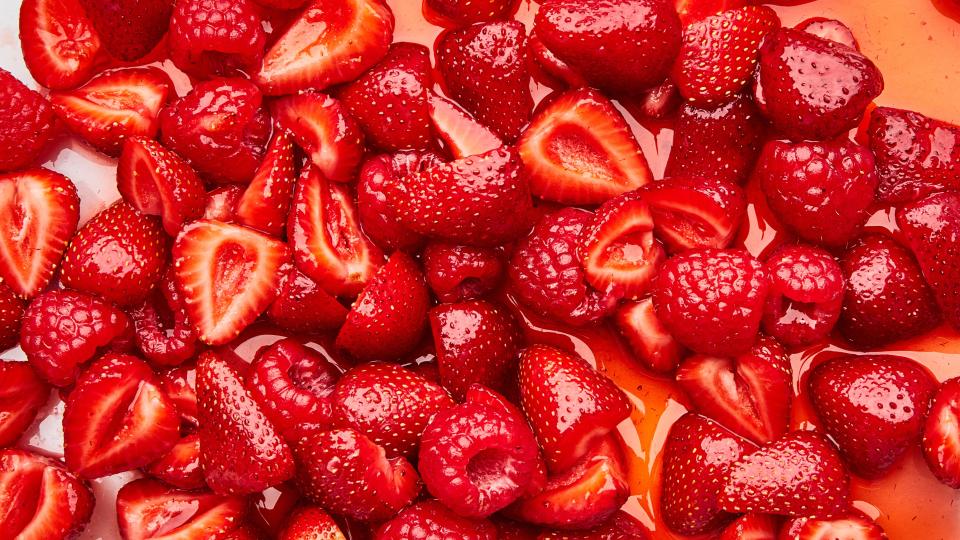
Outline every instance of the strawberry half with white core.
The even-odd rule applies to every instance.
[[[0,360],[0,380],[4,381],[0,387],[0,446],[9,446],[15,444],[20,437],[33,421],[40,408],[47,402],[50,391],[50,387],[38,377],[29,363],[6,360]]]
[[[87,80],[93,70],[96,58],[101,48],[100,38],[77,0],[27,0],[22,3],[19,13],[20,43],[26,65],[34,79],[45,87],[56,90],[75,87]]]
[[[202,341],[211,345],[223,344],[231,340],[268,308],[276,295],[279,268],[289,257],[289,251],[283,243],[250,229],[209,220],[197,220],[182,230],[173,247],[177,283],[183,293],[187,311]]]
[[[925,458],[930,469],[941,482],[953,488],[960,488],[960,378],[954,378],[943,382],[934,397],[931,408],[924,427],[922,443]]]
[[[732,182],[711,177],[672,177],[648,184],[643,191],[643,197],[649,206],[657,236],[671,253],[679,253],[689,249],[701,247],[724,248],[731,244],[746,214],[747,202],[745,193],[740,187]]]
[[[878,523],[862,512],[854,509],[844,515],[829,519],[823,518],[819,519],[804,517],[794,518],[783,525],[779,540],[889,540],[883,529]]]
[[[616,195],[639,188],[652,180],[652,175],[642,151],[623,116],[608,99],[594,89],[584,88],[558,95],[537,113],[518,141],[517,146],[526,169],[533,194],[544,199],[567,204],[599,204]]]
[[[469,113],[457,104],[443,97],[431,92],[428,101],[430,118],[432,125],[438,136],[442,139],[452,156],[456,159],[482,154],[502,146],[503,142],[497,134],[479,122]]]
[[[211,539],[238,539],[229,535],[240,527],[247,512],[247,500],[237,496],[221,496],[205,491],[182,491],[150,479],[139,479],[125,485],[117,494],[116,510],[118,525],[123,538],[129,540],[206,538]]]

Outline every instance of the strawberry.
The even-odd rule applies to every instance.
[[[168,452],[142,469],[144,473],[177,488],[189,490],[201,489],[206,487],[205,481],[200,461],[200,452],[199,435],[194,432],[182,437]]]
[[[423,275],[416,262],[403,252],[395,252],[364,288],[351,308],[336,338],[336,345],[360,360],[393,360],[411,351],[420,340],[426,321],[430,298]]]
[[[521,354],[519,370],[520,401],[543,449],[549,469],[555,473],[566,470],[588,451],[595,441],[616,428],[617,424],[629,417],[631,406],[623,392],[606,377],[581,358],[547,346],[535,345],[528,348]]]
[[[254,80],[268,95],[289,94],[307,88],[322,89],[335,84],[352,80],[376,63],[387,54],[393,36],[394,18],[388,6],[380,0],[311,0],[301,14],[266,52],[260,70],[252,76]]]
[[[252,395],[244,386],[236,370],[224,358],[209,350],[201,355],[197,365],[196,384],[199,415],[199,429],[201,460],[206,481],[214,492],[222,494],[241,494],[257,492],[291,478],[295,472],[291,451]]]
[[[679,111],[674,129],[674,137],[665,171],[666,177],[711,177],[731,183],[745,183],[752,170],[757,156],[763,146],[767,129],[765,119],[749,97],[741,95],[724,105],[714,108],[702,108],[692,104],[685,104]]]
[[[520,235],[528,225],[528,217],[532,204],[530,193],[518,153],[514,149],[502,148],[477,156],[460,159],[449,163],[441,164],[413,173],[386,187],[387,201],[393,208],[400,223],[419,233],[431,238],[471,245],[499,245]]]
[[[46,404],[50,391],[48,385],[41,380],[27,362],[21,362],[6,360],[0,360],[0,407],[0,447],[6,447],[15,444],[20,437],[33,421],[41,407]]]
[[[960,188],[960,126],[927,117],[914,112],[886,107],[877,107],[871,114],[867,133],[870,149],[876,157],[877,171],[880,181],[878,196],[883,202],[904,202],[918,199],[934,192]]]
[[[411,455],[416,450],[421,434],[434,414],[453,406],[454,402],[442,387],[411,371],[393,364],[375,362],[358,366],[348,371],[338,382],[333,397],[337,423],[355,429],[386,450],[388,456]]]
[[[326,292],[314,281],[290,264],[285,264],[280,268],[278,281],[276,298],[267,310],[266,315],[270,321],[282,328],[292,331],[310,334],[339,329],[345,321],[348,311],[337,299]]]
[[[822,540],[838,538],[845,540],[889,540],[881,525],[859,510],[852,510],[845,515],[832,519],[816,519],[804,517],[795,518],[784,524],[778,540]]]
[[[182,292],[177,288],[174,267],[168,267],[161,282],[151,295],[140,305],[128,311],[133,322],[136,344],[142,355],[156,365],[171,366],[180,364],[194,356],[198,338],[187,313]]]
[[[850,28],[842,22],[838,20],[821,17],[811,17],[797,24],[795,28],[825,39],[836,42],[856,50],[861,50],[858,43]]]
[[[0,69],[0,171],[14,170],[26,167],[36,160],[55,134],[55,118],[53,109],[44,97],[29,88],[4,69]]]
[[[849,479],[841,459],[833,445],[821,434],[809,431],[796,431],[787,434],[754,452],[741,457],[729,469],[719,500],[720,507],[725,511],[736,513],[755,512],[795,516],[829,517],[844,513],[850,506]]]
[[[933,291],[942,310],[944,319],[955,327],[960,328],[960,251],[960,192],[944,192],[931,195],[925,198],[901,207],[895,215],[903,239],[916,257],[925,278]]]
[[[248,227],[259,230],[276,237],[282,237],[286,227],[286,219],[289,212],[296,180],[295,149],[291,138],[286,132],[277,130],[267,149],[266,154],[250,183],[237,203],[235,213],[239,223]]]
[[[590,529],[605,523],[626,501],[629,495],[626,464],[619,438],[615,435],[610,434],[595,441],[583,456],[566,470],[548,479],[542,488],[520,499],[507,509],[506,514],[531,524],[560,529]]]
[[[713,419],[740,436],[762,445],[786,432],[790,414],[792,391],[792,368],[788,357],[782,347],[774,339],[763,337],[748,353],[732,358],[713,357],[695,354],[684,360],[676,374],[677,381],[694,403],[700,413]]]
[[[167,258],[169,241],[165,235],[159,219],[142,214],[124,201],[118,201],[96,215],[75,233],[64,256],[61,271],[61,281],[65,286],[93,294],[120,305],[135,305],[143,301],[162,276]]]
[[[503,391],[509,387],[511,376],[515,372],[520,344],[520,328],[509,313],[485,300],[474,300],[465,302],[440,305],[430,311],[430,322],[441,382],[455,399],[462,400],[470,386],[477,383],[487,387]]]
[[[684,535],[695,535],[716,529],[729,520],[729,515],[720,509],[718,499],[730,467],[742,456],[756,450],[755,445],[737,436],[712,420],[693,413],[687,413],[672,425],[664,449],[664,461],[660,504],[663,520],[671,530]]]
[[[699,105],[714,105],[726,102],[740,92],[752,75],[757,62],[759,46],[765,36],[779,26],[779,19],[773,10],[765,6],[746,6],[709,16],[685,27],[683,34],[683,41],[674,65],[673,76],[681,95],[688,100]]]
[[[746,0],[676,0],[675,5],[678,15],[684,27],[698,22],[712,15],[721,13],[725,11],[743,7],[747,4]]]
[[[34,369],[47,382],[62,387],[71,385],[77,377],[80,365],[92,359],[99,349],[112,344],[117,348],[128,339],[132,325],[124,313],[110,304],[88,294],[67,290],[52,290],[38,296],[30,303],[24,315],[20,339],[20,345]]]
[[[879,478],[909,449],[919,444],[927,412],[936,387],[936,381],[925,368],[913,361],[901,357],[868,355],[836,358],[818,365],[810,374],[808,385],[812,403],[826,431],[834,440],[853,471],[867,478]]]
[[[460,540],[503,540],[498,536],[497,527],[487,520],[466,518],[456,514],[436,500],[428,499],[409,506],[377,529],[374,536],[374,540],[408,540],[414,538],[428,540],[443,538],[456,538]]]
[[[469,113],[457,104],[441,96],[430,93],[429,98],[429,112],[431,124],[439,137],[443,141],[451,155],[456,159],[483,154],[489,151],[503,146],[503,142],[498,135],[489,128],[479,122]]]
[[[823,340],[830,334],[839,317],[844,293],[844,285],[842,272],[834,257],[822,249],[803,244],[781,247],[765,262],[771,285],[763,315],[763,327],[765,332],[788,347],[796,348]]]
[[[0,230],[8,231],[0,237],[0,277],[16,294],[29,298],[35,296],[46,287],[56,269],[79,220],[79,197],[73,182],[58,173],[45,169],[33,169],[22,172],[0,175]]]
[[[514,0],[481,0],[474,2],[460,2],[456,0],[424,0],[424,15],[426,19],[435,24],[452,27],[462,26],[495,20],[508,19],[516,10],[518,3]]]
[[[144,214],[160,216],[167,234],[174,238],[184,224],[202,216],[207,202],[207,195],[202,181],[190,166],[177,155],[153,140],[138,136],[129,138],[124,142],[117,168],[117,187],[124,199],[135,208]]]
[[[364,149],[363,132],[360,125],[343,104],[330,96],[314,92],[306,92],[292,96],[286,97],[274,102],[272,110],[278,126],[288,131],[293,139],[310,157],[312,162],[327,179],[338,182],[345,182],[353,180],[363,157]]]
[[[172,250],[177,284],[183,294],[187,312],[196,329],[201,341],[210,345],[217,345],[229,342],[271,305],[277,294],[278,270],[289,257],[288,249],[283,243],[250,229],[208,220],[198,220],[185,227],[177,238]]]
[[[555,86],[551,82],[559,83],[571,88],[577,88],[590,86],[586,79],[561,60],[551,51],[547,48],[536,34],[535,29],[530,32],[528,40],[528,58],[532,59],[534,78],[538,80],[542,78],[546,80],[548,86]]]
[[[425,150],[431,145],[433,138],[429,116],[428,97],[433,84],[429,49],[419,44],[399,42],[393,44],[385,57],[371,69],[342,88],[338,94],[339,99],[360,124],[371,144],[386,151],[395,151],[409,149]]]
[[[591,530],[578,531],[562,530],[545,531],[536,536],[536,540],[646,540],[649,536],[649,529],[636,518],[623,510],[619,510],[603,524]],[[510,540],[505,538],[501,532],[500,540]]]
[[[174,403],[183,423],[189,426],[196,426],[198,414],[196,390],[196,370],[194,366],[187,365],[174,368],[161,373],[161,380],[164,390]]]
[[[331,431],[315,431],[305,436],[295,448],[300,470],[299,482],[303,493],[307,498],[330,511],[363,521],[387,519],[412,502],[420,490],[419,478],[413,466],[403,457],[388,458],[383,448],[356,430],[350,429],[340,429]]]
[[[321,508],[312,506],[302,506],[293,512],[287,521],[282,531],[279,532],[277,540],[347,540],[335,521],[325,512]]]
[[[656,233],[670,252],[679,253],[694,248],[724,248],[730,245],[746,215],[747,202],[745,192],[735,183],[709,176],[705,177],[672,177],[646,185],[642,196],[649,205]]]
[[[315,166],[309,165],[302,170],[296,187],[292,207],[288,220],[287,237],[293,253],[293,259],[298,268],[330,294],[354,295],[359,293],[367,282],[372,279],[383,259],[383,254],[361,231],[352,195],[346,186],[330,181]]]
[[[158,379],[146,362],[130,355],[110,353],[95,361],[77,380],[76,385],[67,398],[64,414],[64,452],[67,466],[83,478],[97,478],[142,467],[159,458],[172,448],[179,438],[180,421],[175,406],[162,390]]]
[[[23,539],[71,538],[78,536],[89,522],[95,502],[93,493],[88,484],[67,471],[58,461],[23,450],[8,449],[0,451],[0,501],[4,502],[0,508],[0,528],[8,538]]]
[[[500,138],[511,141],[515,139],[529,119],[534,104],[530,91],[530,80],[525,57],[526,38],[523,24],[517,21],[506,21],[474,25],[448,32],[441,37],[436,46],[437,65],[449,96],[462,105],[476,117],[478,121],[492,129]]]
[[[18,344],[26,302],[15,294],[16,293],[4,283],[0,280],[0,350],[10,349]]]
[[[101,40],[104,49],[117,58],[124,61],[137,60],[147,55],[159,42],[167,30],[174,3],[169,0],[79,0]]]
[[[140,479],[124,485],[117,494],[116,513],[121,536],[127,540],[144,540],[156,538],[195,538],[226,539],[230,533],[238,529],[247,510],[246,501],[240,497],[226,497],[203,491],[184,491],[172,488],[154,480]]]
[[[430,242],[422,250],[422,259],[426,280],[434,294],[441,302],[459,302],[482,297],[499,285],[503,277],[504,269],[503,253],[499,249],[456,245],[439,242]]]
[[[662,246],[653,236],[654,223],[650,208],[641,193],[629,192],[610,199],[595,212],[593,223],[581,232],[578,253],[587,280],[595,289],[604,291],[615,290],[624,297],[634,299],[644,296],[649,290],[658,268],[665,256]]]
[[[741,516],[728,525],[724,530],[718,540],[776,540],[780,524],[776,517],[768,514],[749,513]]]
[[[625,338],[635,356],[648,368],[661,373],[667,373],[677,368],[683,354],[683,349],[663,325],[657,316],[652,299],[648,297],[639,301],[629,301],[622,304],[614,314],[613,319],[620,332]]]
[[[653,180],[652,176],[642,151],[624,118],[608,99],[595,90],[584,88],[566,92],[557,96],[547,105],[539,110],[516,144],[530,179],[531,191],[538,197],[566,204],[599,204],[618,194],[634,190]]]
[[[862,117],[867,106],[883,89],[883,79],[877,67],[858,51],[800,30],[781,28],[769,34],[760,49],[759,68],[756,73],[754,95],[756,103],[775,128],[795,140],[812,139],[817,140],[828,139],[856,126]]]
[[[57,90],[75,87],[89,78],[93,70],[96,57],[101,48],[101,41],[95,29],[77,0],[25,0],[20,7],[19,18],[20,40],[24,61],[34,79],[45,87]]]
[[[960,487],[960,378],[954,378],[943,382],[934,396],[931,408],[924,425],[922,444],[925,459],[931,471],[943,483],[954,488]]]
[[[681,25],[672,3],[658,0],[560,0],[550,2],[537,12],[533,28],[546,48],[586,79],[591,85],[614,94],[628,94],[660,84],[667,76],[681,44]]]
[[[203,79],[219,76],[236,76],[251,72],[259,67],[263,54],[266,38],[259,13],[252,0],[232,0],[226,3],[215,0],[177,0],[170,19],[169,39],[170,57],[178,68],[195,77]]]
[[[842,256],[840,263],[845,280],[841,314],[837,327],[844,338],[860,349],[874,348],[925,333],[940,324],[941,318],[934,294],[926,283],[916,260],[908,249],[887,234],[868,234],[856,240]]]
[[[214,189],[207,193],[207,203],[204,210],[203,219],[218,221],[225,223],[236,223],[237,219],[235,211],[239,201],[245,190],[244,186],[235,184],[231,184]]]

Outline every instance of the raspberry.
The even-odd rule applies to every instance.
[[[799,245],[781,249],[765,263],[770,278],[771,286],[763,316],[763,327],[766,332],[788,346],[798,346],[812,343],[824,338],[829,334],[839,317],[843,298],[843,277],[840,267],[831,255],[821,249],[809,246]]]
[[[27,87],[7,71],[0,69],[0,171],[5,171],[22,168],[32,163],[38,156],[51,137],[54,127],[55,116],[48,102],[41,95]]]
[[[201,78],[239,75],[243,72],[250,73],[259,68],[265,45],[265,37],[260,18],[253,4],[248,0],[178,0],[171,19],[169,41],[171,58],[178,67],[189,74]]]
[[[422,256],[426,280],[431,289],[441,302],[455,302],[479,298],[495,288],[502,279],[504,268],[501,251],[496,248],[489,248],[457,245],[438,242],[431,242],[424,248]]]

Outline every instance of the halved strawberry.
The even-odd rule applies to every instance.
[[[22,450],[8,449],[0,451],[0,502],[0,528],[5,538],[18,539],[36,539],[73,538],[79,535],[90,519],[95,502],[93,493],[88,485],[68,471],[58,461]]]
[[[279,270],[277,297],[267,310],[266,315],[272,323],[288,330],[310,334],[339,329],[345,321],[348,311],[335,297],[324,291],[322,287],[299,270],[292,264],[286,264]]]
[[[159,42],[167,30],[173,6],[169,0],[80,0],[93,26],[101,38],[103,46],[110,54],[124,61],[138,60],[148,54]]]
[[[930,469],[941,482],[954,488],[960,488],[960,378],[954,378],[943,382],[934,397],[932,405],[924,427],[922,443],[925,458]]]
[[[577,88],[590,86],[586,79],[569,66],[566,62],[562,61],[551,51],[547,48],[536,34],[535,30],[531,30],[527,41],[528,57],[533,60],[535,67],[539,69],[544,76],[571,88]],[[549,84],[552,88],[555,85]]]
[[[0,352],[16,346],[19,340],[23,317],[26,306],[26,302],[21,298],[9,287],[0,280]]]
[[[214,492],[222,494],[241,494],[257,492],[291,478],[295,472],[291,451],[229,362],[211,350],[202,354],[198,362],[196,383],[198,403],[201,461],[207,483]]]
[[[676,376],[677,381],[694,403],[700,413],[717,421],[734,432],[757,443],[765,443],[783,434],[787,430],[792,394],[792,371],[790,361],[782,347],[774,339],[763,337],[748,353],[733,358],[693,355],[682,362]]]
[[[567,204],[599,204],[616,195],[639,188],[652,180],[652,175],[640,147],[623,117],[610,101],[596,90],[585,88],[566,92],[559,95],[537,113],[516,144],[528,174],[533,194],[545,199]]]
[[[53,89],[72,88],[84,82],[91,74],[97,54],[101,47],[101,40],[77,0],[25,0],[20,8],[19,17],[20,39],[24,60],[33,78],[43,86]]]
[[[145,362],[133,356],[111,353],[94,362],[78,379],[67,400],[64,415],[64,451],[66,463],[70,469],[85,478],[97,478],[145,466],[170,450],[179,438],[180,421],[175,406],[162,390],[158,379]]]
[[[190,426],[196,426],[198,414],[196,390],[196,368],[192,366],[181,366],[161,373],[161,383],[164,390],[174,403],[183,423]]]
[[[363,132],[359,124],[339,101],[325,94],[310,91],[280,99],[273,104],[272,109],[276,121],[279,127],[288,131],[293,139],[310,157],[312,162],[329,181],[344,182],[353,180],[358,169],[364,153],[364,141]]]
[[[351,192],[348,187],[329,181],[315,166],[307,165],[303,170],[297,183],[292,209],[288,219],[287,238],[293,252],[293,258],[298,268],[328,292],[335,295],[354,295],[360,292],[366,283],[372,278],[383,259],[381,251],[367,239],[359,226]]]
[[[124,540],[173,539],[203,538],[210,539],[227,539],[227,534],[239,528],[247,511],[247,501],[241,497],[225,497],[202,491],[183,491],[169,487],[153,479],[138,479],[123,486],[117,494],[116,511],[120,531]]]
[[[128,311],[134,325],[136,345],[145,358],[156,365],[167,366],[175,366],[194,356],[198,339],[186,309],[182,293],[176,284],[175,271],[173,267],[168,267],[161,282],[144,303]]]
[[[745,214],[747,206],[746,195],[739,186],[731,182],[711,177],[674,177],[646,185],[643,196],[650,206],[657,235],[671,252],[676,253],[699,247],[725,248],[733,241]]]
[[[165,72],[155,67],[137,67],[101,73],[81,87],[74,90],[51,92],[50,100],[59,118],[65,122],[72,132],[86,141],[99,151],[112,156],[119,155],[125,138],[136,136],[154,138],[159,128],[158,114],[161,108],[166,104],[168,96],[173,93],[173,83]]]
[[[289,212],[296,180],[295,148],[290,136],[282,130],[276,130],[265,155],[254,176],[237,203],[235,213],[239,223],[277,237],[282,237],[286,227],[286,220]]]
[[[777,540],[888,540],[888,537],[882,528],[878,523],[862,512],[854,509],[844,515],[831,519],[817,519],[805,517],[798,517],[785,523]]]
[[[544,345],[534,345],[523,351],[520,361],[519,380],[521,404],[543,449],[549,469],[556,473],[566,470],[588,451],[595,441],[613,430],[622,421],[629,417],[631,406],[621,389],[581,358]]]
[[[291,514],[279,535],[277,540],[346,540],[346,538],[334,520],[321,508],[313,506],[302,506]]]
[[[776,540],[778,531],[780,528],[780,523],[777,517],[767,514],[753,513],[749,513],[741,516],[728,525],[723,531],[718,540]]]
[[[267,95],[289,94],[307,88],[322,89],[334,84],[352,80],[379,61],[388,51],[393,36],[394,18],[390,8],[380,0],[312,0],[299,17],[265,54],[261,70],[252,77]]]
[[[235,211],[237,205],[245,190],[243,185],[232,184],[214,189],[207,193],[207,202],[202,218],[227,223],[235,223],[237,220]]]
[[[684,352],[682,347],[662,324],[656,314],[652,298],[648,298],[638,301],[626,301],[616,311],[613,318],[616,325],[620,332],[626,339],[636,357],[640,359],[648,368],[661,373],[669,373],[678,367]]]
[[[180,438],[169,451],[147,466],[143,468],[143,472],[166,483],[181,489],[200,489],[206,486],[205,480],[200,461],[200,453],[199,434],[191,433]]]
[[[161,216],[166,234],[175,237],[183,224],[203,215],[207,200],[203,182],[192,168],[174,152],[168,150],[152,139],[137,136],[129,138],[124,142],[117,168],[117,187],[123,198],[142,213]]]
[[[48,284],[77,226],[79,219],[79,197],[73,182],[58,173],[45,169],[33,169],[25,171],[0,175],[0,268],[0,278],[18,294],[28,298],[35,296]]]
[[[610,199],[595,212],[592,224],[581,232],[578,253],[587,281],[596,289],[602,291],[614,291],[626,298],[635,299],[644,296],[649,290],[658,268],[665,256],[662,246],[653,236],[654,226],[653,216],[641,192],[629,192]]]
[[[451,155],[456,159],[482,154],[502,146],[503,142],[497,134],[487,127],[480,123],[469,113],[457,104],[443,97],[431,92],[429,99],[429,112],[432,125],[449,150]]]
[[[255,231],[241,227],[203,219],[193,222],[182,230],[173,247],[173,254],[177,283],[183,293],[187,311],[202,342],[212,345],[222,344],[231,340],[270,306],[277,293],[278,270],[289,257],[289,251],[283,243]]]
[[[8,360],[0,360],[0,447],[6,447],[14,444],[33,421],[38,411],[47,401],[50,391],[49,386],[39,378],[28,363]]]

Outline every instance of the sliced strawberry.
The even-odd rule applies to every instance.
[[[834,446],[821,434],[809,431],[794,431],[741,458],[730,468],[719,500],[722,510],[735,513],[755,512],[795,516],[830,517],[846,512],[850,504],[849,479],[841,459]]]
[[[562,93],[538,112],[517,143],[521,157],[529,175],[532,192],[540,198],[567,204],[599,204],[616,195],[639,188],[652,180],[652,175],[640,147],[623,117],[610,101],[594,89],[585,88]]]
[[[432,126],[443,141],[453,157],[459,159],[470,156],[483,154],[502,146],[503,142],[497,134],[487,127],[475,120],[473,116],[455,103],[434,93],[430,93],[429,102],[429,113]]]
[[[16,442],[33,421],[39,410],[47,401],[50,391],[48,385],[40,379],[28,363],[8,360],[0,360],[0,447],[12,446]]]
[[[684,535],[695,535],[717,529],[731,517],[719,507],[718,498],[731,465],[742,456],[755,450],[756,446],[725,429],[719,424],[705,417],[688,412],[671,426],[664,450],[664,459],[661,497],[660,502],[663,519],[670,529]]]
[[[638,104],[640,113],[644,116],[655,119],[659,119],[666,118],[676,112],[681,102],[681,97],[675,84],[669,78],[658,86],[648,91],[642,96],[642,100]],[[629,104],[629,100],[625,103]]]
[[[94,362],[77,380],[76,386],[69,394],[64,413],[64,454],[68,467],[84,478],[97,478],[145,466],[170,450],[179,438],[180,421],[174,405],[160,387],[159,380],[145,362],[133,356],[111,353]]]
[[[285,97],[273,103],[272,111],[279,127],[288,131],[293,139],[310,157],[312,162],[329,181],[346,182],[354,179],[364,153],[364,136],[359,123],[339,101],[327,95],[315,92],[306,92],[293,96]]]
[[[63,89],[75,87],[84,82],[91,75],[96,57],[101,47],[101,40],[77,0],[25,0],[20,8],[19,16],[20,39],[24,60],[33,78],[43,86],[53,89]]]
[[[278,536],[278,540],[347,540],[335,521],[322,508],[311,506],[304,506],[294,511],[288,519],[283,529]]]
[[[639,301],[629,301],[622,304],[614,314],[614,321],[621,334],[625,337],[633,352],[648,368],[661,373],[669,373],[678,367],[684,353],[683,348],[673,337],[660,321],[656,314],[652,298],[646,298]]]
[[[574,70],[566,63],[558,58],[554,53],[547,48],[532,29],[527,42],[528,55],[535,62],[535,66],[541,70],[545,76],[572,88],[586,87],[590,86],[586,79]]]
[[[425,0],[424,5],[424,17],[433,24],[449,27],[464,26],[475,23],[509,18],[515,11],[519,3],[514,0],[481,0],[474,2],[463,2],[456,0]]]
[[[421,434],[434,414],[455,404],[442,387],[411,371],[393,364],[375,362],[361,365],[350,370],[340,379],[334,394],[334,410],[338,423],[356,429],[386,450],[388,456],[410,455],[416,450]]]
[[[291,138],[286,132],[277,130],[256,173],[237,203],[235,213],[239,223],[277,237],[282,237],[286,227],[286,219],[289,212],[296,180],[295,161],[295,149]]]
[[[544,451],[548,466],[552,472],[560,472],[571,466],[589,450],[594,441],[610,432],[622,421],[629,417],[631,407],[625,395],[616,385],[581,358],[547,346],[535,345],[524,350],[520,358],[519,379],[521,404],[534,429]]]
[[[403,457],[388,458],[383,448],[356,430],[350,429],[340,429],[331,431],[316,431],[303,438],[296,447],[298,462],[302,465],[300,482],[305,496],[328,510],[362,521],[386,519],[394,515],[401,509],[411,503],[420,490],[419,478],[413,466]]]
[[[526,522],[548,527],[566,529],[589,529],[602,524],[620,508],[628,498],[629,492],[625,459],[617,435],[608,435],[594,442],[584,455],[569,468],[555,476],[550,477],[542,490],[519,500],[508,509],[507,513]]]
[[[86,141],[98,150],[112,156],[119,155],[125,138],[137,136],[153,138],[159,129],[158,115],[161,108],[166,104],[168,96],[173,93],[173,83],[165,72],[155,67],[138,67],[127,69],[105,72],[95,77],[83,86],[74,90],[51,92],[50,100],[59,118],[65,122],[72,132]]]
[[[152,479],[141,479],[128,483],[117,494],[116,510],[120,533],[125,540],[172,539],[202,538],[219,540],[228,538],[228,534],[240,527],[247,508],[246,500],[240,497],[224,497],[207,492],[183,491],[169,487]]]
[[[859,510],[852,510],[845,515],[830,519],[816,519],[804,517],[795,518],[784,524],[778,540],[888,540],[888,537],[880,525]]]
[[[930,469],[941,482],[953,488],[960,488],[960,378],[954,378],[943,382],[934,397],[932,406],[925,422],[922,443],[925,458]]]
[[[427,539],[444,538],[455,538],[459,540],[508,540],[510,538],[498,535],[498,528],[490,520],[466,518],[455,513],[439,501],[432,499],[425,499],[407,507],[376,530],[374,538],[378,540],[407,540],[411,538],[422,537]]]
[[[161,216],[166,234],[175,237],[184,224],[203,215],[207,200],[203,182],[190,166],[175,153],[166,149],[155,141],[144,137],[131,137],[124,143],[117,169],[117,186],[123,198],[142,213]]]
[[[277,296],[266,312],[267,317],[275,324],[290,331],[306,333],[316,333],[339,329],[347,318],[348,310],[336,298],[325,291],[314,281],[301,272],[292,264],[284,264],[279,272]]]
[[[634,299],[644,296],[649,290],[658,268],[665,256],[662,246],[653,236],[654,223],[651,211],[642,194],[638,192],[630,192],[615,197],[604,203],[595,213],[593,223],[581,232],[578,253],[587,281],[596,289],[602,291],[616,290],[622,297]]]
[[[26,306],[26,302],[21,298],[9,287],[0,280],[0,350],[7,350],[17,345],[19,341],[23,317]]]
[[[711,177],[676,177],[649,184],[644,191],[644,199],[649,203],[657,235],[671,252],[678,253],[692,248],[703,247],[725,248],[732,242],[746,213],[746,195],[740,187],[733,183]]]
[[[749,513],[739,517],[725,528],[718,540],[776,540],[780,524],[776,517],[768,514]]]
[[[646,540],[650,535],[649,528],[632,515],[621,509],[617,512],[603,524],[593,529],[581,531],[559,530],[545,531],[536,536],[536,540]],[[499,540],[527,540],[527,536],[506,537],[501,529]],[[532,532],[529,540],[533,540]]]
[[[709,16],[685,28],[681,47],[674,65],[673,77],[682,96],[689,101],[703,105],[724,103],[741,91],[752,75],[757,62],[759,46],[765,35],[779,26],[779,19],[773,10],[765,6],[746,6]]]
[[[498,245],[517,237],[529,227],[529,216],[532,204],[529,188],[518,153],[513,148],[501,148],[482,154],[431,167],[407,176],[387,187],[388,202],[393,208],[400,223],[415,231],[431,238],[470,245]]]
[[[459,302],[483,297],[501,283],[505,267],[503,251],[497,248],[455,245],[441,242],[431,242],[422,250],[422,260],[427,283],[440,302]]]
[[[183,293],[187,311],[202,342],[216,346],[230,341],[267,309],[277,294],[278,269],[289,258],[288,249],[284,244],[260,233],[238,226],[207,220],[200,220],[190,224],[182,230],[173,247],[177,283]]]
[[[239,201],[245,191],[244,186],[235,184],[217,188],[207,193],[207,203],[204,210],[203,219],[218,221],[225,223],[235,223],[237,219],[235,211]]]
[[[850,29],[842,22],[835,19],[831,19],[822,17],[811,17],[797,24],[795,28],[828,40],[842,44],[856,50],[860,50],[858,42]]]
[[[79,218],[79,197],[73,183],[64,176],[46,169],[32,169],[23,172],[0,175],[0,272],[0,278],[18,294],[25,297],[33,297],[47,286],[77,226]]]
[[[175,366],[194,356],[198,338],[187,313],[182,293],[176,285],[174,267],[168,267],[160,284],[144,303],[128,311],[134,325],[136,345],[145,358],[157,365],[166,366]]]
[[[206,485],[200,461],[200,453],[199,434],[191,433],[182,438],[165,454],[147,466],[143,468],[143,472],[177,488],[190,490],[204,488]]]
[[[786,431],[789,419],[792,391],[792,369],[789,359],[781,346],[773,339],[764,337],[754,345],[750,352],[733,358],[725,358],[695,354],[682,362],[676,376],[678,382],[695,404],[699,412],[717,421],[739,435],[761,444],[778,437]]]
[[[192,366],[181,366],[161,373],[161,383],[166,393],[174,403],[184,423],[196,427],[198,414],[196,390],[196,368]]]
[[[347,187],[330,181],[314,166],[307,166],[303,170],[297,184],[288,224],[287,236],[293,252],[293,258],[299,269],[332,295],[354,295],[360,292],[366,283],[373,277],[383,258],[379,249],[369,241],[361,230],[357,218],[352,195]]]
[[[201,449],[201,460],[206,481],[214,492],[224,494],[241,494],[257,492],[291,478],[295,472],[291,451],[249,391],[244,386],[236,370],[216,353],[209,351],[202,354],[198,362],[196,383],[199,415],[199,433]]]
[[[65,286],[93,294],[120,305],[136,305],[144,300],[162,276],[169,252],[169,243],[158,218],[142,214],[122,199],[99,213],[78,230],[64,256],[61,271],[61,281]]]
[[[265,54],[260,71],[254,75],[254,81],[269,95],[289,94],[307,88],[322,89],[334,84],[352,80],[379,61],[388,51],[393,36],[394,18],[390,8],[379,0],[311,0],[300,16],[272,46]]]
[[[59,462],[22,450],[9,449],[0,451],[0,500],[4,503],[0,508],[0,529],[8,539],[37,539],[73,538],[79,535],[89,522],[95,502],[93,493],[88,485],[67,471]]]
[[[79,0],[101,40],[104,48],[112,55],[124,61],[138,60],[148,54],[160,41],[167,29],[174,4],[168,0]]]

